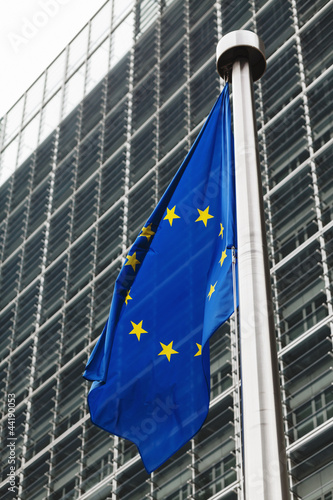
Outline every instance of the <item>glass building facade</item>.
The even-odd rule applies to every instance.
[[[107,318],[114,282],[128,250],[189,149],[223,85],[215,70],[215,48],[222,35],[236,29],[251,29],[265,40],[268,68],[263,78],[254,84],[276,328],[290,484],[293,500],[333,500],[333,300],[333,146],[332,127],[333,107],[332,62],[333,0],[119,0],[109,0],[1,120],[0,207],[0,314],[1,470],[0,495],[4,500],[14,498],[9,488],[10,428],[15,434],[17,499],[24,500],[60,499],[119,500],[174,500],[243,500],[241,444],[241,401],[237,337],[232,318],[211,339],[211,402],[208,418],[198,434],[154,474],[146,474],[135,446],[91,425],[86,400],[89,385],[82,377],[83,368]],[[15,429],[8,410],[8,395],[15,395]]]

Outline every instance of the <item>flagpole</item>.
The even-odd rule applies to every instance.
[[[253,91],[253,80],[259,79],[264,73],[266,66],[263,43],[256,34],[245,30],[230,32],[222,38],[217,46],[217,68],[221,77],[232,83],[233,113],[235,148],[235,169],[238,242],[238,262],[241,364],[242,406],[242,430],[245,495],[246,500],[290,500],[280,393],[280,388],[270,284],[259,159]]]

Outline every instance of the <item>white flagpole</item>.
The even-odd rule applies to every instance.
[[[245,495],[246,500],[286,500],[290,499],[281,404],[275,333],[272,306],[264,217],[253,91],[253,80],[259,79],[265,71],[266,65],[263,43],[256,34],[249,31],[241,30],[229,33],[222,38],[217,47],[217,66],[220,76],[232,83],[233,113],[235,148],[236,195],[238,243],[238,261],[241,363],[243,451]]]

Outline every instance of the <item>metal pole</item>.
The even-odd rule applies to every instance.
[[[286,500],[290,499],[281,405],[279,377],[270,285],[270,281],[265,230],[261,181],[253,92],[253,79],[261,78],[266,66],[263,43],[256,34],[243,30],[227,34],[221,39],[217,47],[217,65],[220,76],[232,82],[233,110],[235,149],[236,193],[238,240],[239,301],[240,307],[241,382],[242,386],[242,426],[245,496],[246,500]]]

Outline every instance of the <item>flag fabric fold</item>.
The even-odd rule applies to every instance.
[[[232,281],[232,247],[236,247],[236,218],[234,180],[234,156],[228,83],[218,99],[190,151],[157,206],[129,251],[116,282],[108,320],[87,364],[83,377],[93,381],[88,397],[88,402],[92,422],[108,432],[130,440],[137,445],[147,471],[151,472],[161,465],[198,432],[207,415],[209,406],[210,380],[209,338],[234,311]]]

